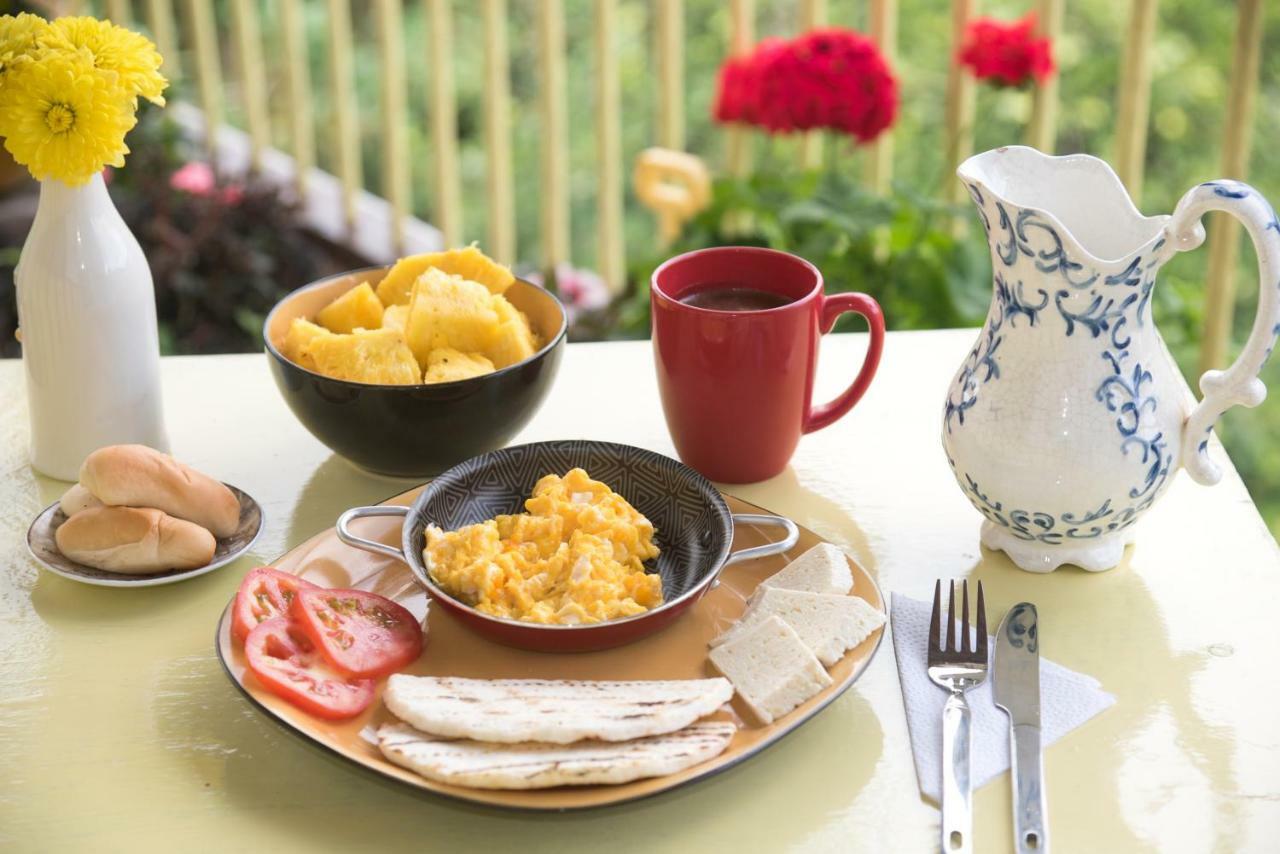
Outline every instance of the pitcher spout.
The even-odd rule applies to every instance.
[[[1037,226],[1051,228],[1062,239],[1065,253],[1094,269],[1123,265],[1161,238],[1168,216],[1143,216],[1108,163],[1088,155],[1048,156],[1028,146],[1007,146],[972,156],[959,166],[956,174],[965,183],[983,218],[994,253],[998,239],[1019,237],[1026,241],[1025,229]]]

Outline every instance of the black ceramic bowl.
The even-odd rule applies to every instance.
[[[566,314],[556,297],[540,287],[518,280],[504,293],[514,306],[524,312],[544,346],[529,359],[486,375],[456,382],[407,386],[366,384],[325,377],[291,362],[280,351],[291,322],[298,317],[312,318],[329,302],[363,282],[377,283],[389,268],[379,266],[324,279],[292,292],[275,306],[264,323],[265,350],[274,379],[291,411],[320,442],[360,467],[382,474],[404,477],[431,477],[466,459],[505,445],[533,416],[546,397],[561,360],[566,333]]]

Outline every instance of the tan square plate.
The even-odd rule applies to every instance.
[[[529,791],[481,790],[435,783],[389,762],[362,733],[394,719],[380,702],[350,722],[320,721],[269,693],[247,672],[242,647],[230,638],[230,604],[218,624],[216,649],[229,676],[250,701],[282,725],[319,746],[370,771],[420,790],[478,804],[539,811],[564,811],[618,804],[650,796],[713,775],[761,751],[810,719],[852,685],[878,650],[884,629],[880,628],[829,670],[834,684],[801,706],[768,726],[761,726],[738,700],[713,718],[734,721],[740,729],[727,749],[716,758],[676,774],[611,786],[562,787]],[[600,679],[625,680],[702,678],[713,674],[707,662],[707,643],[737,619],[757,585],[822,539],[801,527],[799,541],[791,553],[726,567],[720,583],[669,628],[627,646],[595,653],[560,654],[529,652],[502,646],[479,637],[439,608],[431,610],[424,654],[404,672],[419,675],[445,675],[484,678]],[[287,553],[274,565],[324,587],[355,587],[388,596],[421,617],[427,611],[427,598],[403,563],[345,546],[330,528]],[[360,534],[388,544],[399,544],[401,519],[364,519]],[[851,560],[855,593],[883,613],[886,605],[873,578]],[[768,543],[769,533],[743,525],[735,531],[734,550]],[[768,513],[754,505],[726,495],[732,513]],[[383,503],[409,505],[418,494],[417,488]]]

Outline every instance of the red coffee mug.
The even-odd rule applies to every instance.
[[[848,412],[864,394],[878,367],[884,339],[884,319],[877,301],[862,293],[823,294],[823,276],[812,264],[791,254],[758,247],[717,247],[687,253],[668,260],[654,272],[651,285],[652,333],[659,389],[670,434],[681,460],[714,481],[743,484],[770,478],[785,469],[802,435],[828,426]],[[864,362],[852,385],[829,404],[813,407],[812,396],[820,335],[829,332],[840,314],[851,311],[866,317],[871,335]],[[748,311],[721,311],[692,306],[679,301],[691,292],[714,285],[749,288],[781,295],[792,301],[776,308]]]

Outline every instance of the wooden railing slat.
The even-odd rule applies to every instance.
[[[891,66],[896,67],[897,22],[898,12],[896,0],[870,0],[868,33]],[[865,168],[865,180],[874,192],[885,194],[890,190],[893,170],[893,137],[891,129],[886,129],[869,147]]]
[[[231,0],[231,15],[236,47],[235,54],[238,60],[239,84],[243,97],[247,126],[251,144],[251,167],[256,170],[261,166],[262,150],[270,145],[270,132],[266,101],[265,84],[266,75],[262,55],[258,10],[255,0]]]
[[[1148,119],[1151,84],[1151,49],[1157,16],[1158,0],[1131,0],[1130,14],[1121,66],[1116,105],[1115,151],[1113,157],[1117,173],[1136,202],[1140,203],[1143,183],[1145,154],[1148,131]]]
[[[484,93],[488,237],[487,253],[503,263],[514,264],[517,260],[511,130],[510,68],[507,41],[507,0],[485,0],[483,9],[484,43]]]
[[[191,40],[195,47],[198,90],[202,109],[206,118],[206,147],[211,159],[216,152],[216,138],[218,130],[223,123],[222,80],[216,25],[213,13],[212,0],[187,0],[188,16],[191,29]]]
[[[308,51],[302,5],[304,0],[280,0],[280,19],[285,57],[286,98],[292,153],[295,163],[295,185],[300,198],[307,198],[308,174],[315,164],[315,151],[311,86]]]
[[[344,215],[348,227],[354,229],[356,222],[356,200],[363,183],[360,153],[359,120],[358,107],[354,91],[351,18],[348,0],[328,0],[330,94],[333,107],[336,133],[332,136],[338,176],[342,184]]]
[[[623,218],[623,188],[620,86],[616,42],[617,0],[597,0],[595,28],[597,61],[596,115],[598,156],[598,258],[597,269],[612,292],[620,292],[626,285],[625,252]]]
[[[800,30],[804,32],[825,26],[828,21],[828,10],[826,0],[802,0],[800,8]],[[825,135],[823,131],[810,131],[802,137],[800,149],[801,168],[810,169],[817,168],[822,163],[822,148]]]
[[[966,27],[976,12],[976,0],[952,0],[952,49],[948,52],[949,62],[946,95],[945,118],[945,165],[943,177],[943,198],[958,204],[967,194],[954,172],[957,166],[972,153],[975,92],[973,77],[955,59],[955,51],[963,39]]]
[[[170,81],[176,81],[182,77],[182,65],[180,59],[179,45],[177,40],[171,0],[147,0],[147,20],[157,46],[164,60],[161,70]]]
[[[569,259],[569,230],[568,135],[566,94],[564,17],[562,0],[543,0],[538,5],[538,36],[541,73],[542,149],[542,202],[541,219],[544,268],[549,270]]]
[[[684,93],[684,0],[656,0],[655,17],[655,50],[658,75],[658,108],[657,137],[659,146],[676,150],[685,150]]]
[[[1032,101],[1032,111],[1027,131],[1028,144],[1046,153],[1054,153],[1056,142],[1060,69],[1035,88]],[[1060,43],[1063,21],[1065,0],[1038,0],[1036,11],[1037,25],[1037,34],[1049,38],[1055,49]]]
[[[729,11],[730,22],[729,43],[729,55],[740,56],[751,52],[755,43],[755,0],[732,0]],[[753,149],[756,139],[755,132],[746,125],[736,124],[727,128],[726,141],[726,162],[728,173],[736,177],[744,177],[752,171]]]
[[[106,18],[115,24],[126,27],[130,26],[132,17],[130,0],[107,0],[105,6]]]
[[[430,28],[430,73],[429,104],[436,203],[435,224],[440,228],[447,246],[459,245],[462,238],[460,172],[459,165],[453,61],[453,30],[450,0],[424,0]]]
[[[403,246],[404,218],[409,211],[411,187],[407,146],[407,88],[403,42],[403,16],[401,0],[378,0],[376,11],[381,73],[382,194],[392,208],[390,243],[399,251]]]
[[[1228,101],[1224,125],[1225,129],[1221,165],[1221,177],[1243,180],[1247,175],[1252,142],[1262,37],[1262,0],[1239,0]],[[1205,315],[1206,328],[1200,356],[1200,371],[1221,366],[1226,356],[1231,337],[1235,292],[1235,277],[1240,241],[1240,222],[1224,213],[1213,213],[1209,229],[1209,255]]]

